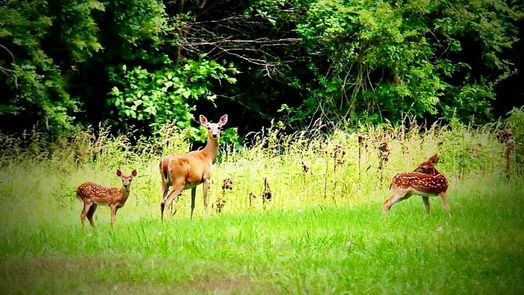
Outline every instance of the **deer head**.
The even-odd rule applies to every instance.
[[[435,154],[427,161],[420,164],[414,171],[415,172],[423,173],[431,175],[435,175],[440,174],[435,168],[435,164],[437,164],[439,159],[437,155],[438,154]]]
[[[135,170],[132,171],[130,176],[125,176],[119,169],[116,171],[116,175],[121,178],[124,189],[128,190],[132,179],[137,175],[137,171]]]
[[[215,139],[219,138],[220,134],[222,131],[222,127],[227,123],[228,119],[227,113],[226,115],[224,115],[220,118],[218,123],[213,123],[209,122],[205,116],[201,115],[199,116],[200,124],[207,128],[208,132],[208,137],[211,138]]]

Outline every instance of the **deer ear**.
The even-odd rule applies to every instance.
[[[116,174],[119,178],[120,177],[122,176],[122,172],[118,169],[117,169]]]
[[[132,177],[136,177],[137,173],[136,169],[135,171],[134,169],[131,173]]]
[[[434,165],[435,164],[437,163],[439,159],[437,154],[433,155],[430,159],[430,163],[431,161]]]
[[[203,125],[207,125],[208,123],[208,121],[206,117],[202,115],[199,115],[199,119],[201,124]]]
[[[224,115],[220,118],[218,125],[219,124],[221,126],[225,125],[227,123],[228,119],[228,115],[226,114]]]

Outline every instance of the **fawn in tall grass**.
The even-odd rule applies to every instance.
[[[383,209],[384,212],[388,212],[393,204],[407,199],[412,195],[421,195],[424,203],[426,212],[429,213],[430,209],[429,197],[439,195],[443,205],[446,210],[449,214],[450,208],[446,196],[446,192],[448,187],[448,183],[446,177],[436,170],[435,165],[438,161],[438,156],[434,155],[427,161],[420,164],[413,172],[401,173],[396,174],[393,178],[390,187],[393,193],[391,197],[387,198],[384,202]]]
[[[161,211],[161,219],[162,221],[165,207],[170,205],[172,201],[180,196],[183,190],[191,189],[191,220],[195,206],[196,190],[196,185],[203,184],[203,198],[205,214],[208,218],[208,192],[213,170],[213,164],[215,163],[218,151],[218,142],[223,126],[228,122],[228,116],[224,115],[220,118],[218,123],[210,123],[204,115],[199,115],[200,124],[204,126],[208,129],[207,143],[204,149],[187,153],[178,155],[167,155],[160,161],[159,166],[161,177],[162,192]]]
[[[78,198],[83,202],[83,208],[81,214],[81,221],[84,226],[86,217],[90,221],[91,226],[95,227],[93,216],[98,205],[102,205],[109,206],[111,210],[111,223],[113,227],[116,222],[116,213],[119,208],[123,207],[129,196],[130,192],[130,185],[133,178],[137,175],[137,171],[133,170],[129,176],[123,175],[121,171],[117,169],[116,174],[122,181],[122,188],[108,188],[92,182],[88,182],[81,184],[78,188],[76,193]]]

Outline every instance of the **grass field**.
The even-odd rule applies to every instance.
[[[493,130],[433,129],[422,133],[409,130],[369,130],[364,144],[358,145],[357,134],[338,132],[327,138],[309,134],[295,134],[290,138],[269,132],[259,139],[260,144],[241,150],[224,150],[217,166],[211,199],[225,198],[227,202],[222,213],[214,212],[208,220],[202,215],[201,190],[197,191],[197,213],[195,219],[189,220],[189,197],[187,191],[176,205],[178,212],[161,224],[159,216],[160,187],[156,167],[159,156],[146,150],[131,150],[122,138],[81,142],[82,134],[72,141],[71,147],[54,153],[31,146],[3,158],[0,178],[0,294],[30,293],[140,293],[165,294],[234,293],[355,293],[520,294],[524,293],[524,179],[516,173],[506,179],[504,172],[503,146],[497,142]],[[395,172],[411,170],[434,153],[439,153],[441,161],[437,166],[450,180],[448,195],[452,213],[448,216],[437,198],[431,200],[432,212],[425,215],[421,198],[416,196],[393,206],[388,216],[381,212],[382,201],[388,196],[388,180]],[[132,185],[130,199],[119,212],[116,228],[111,228],[109,209],[101,206],[95,215],[96,229],[81,226],[79,217],[81,206],[74,194],[76,186],[85,181],[96,181],[104,185],[119,186],[119,180],[114,174],[115,168],[138,169],[139,175]],[[380,170],[377,148],[384,139],[388,142],[390,154]],[[270,183],[273,197],[271,203],[262,204],[263,177]],[[183,140],[158,144],[169,147],[161,154],[185,149]],[[233,180],[234,190],[221,192],[220,182],[227,177]],[[332,151],[343,148],[345,153],[336,155]],[[258,197],[249,203],[249,192]]]

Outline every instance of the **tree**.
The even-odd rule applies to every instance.
[[[0,119],[4,130],[19,131],[34,126],[55,134],[79,125],[112,125],[114,131],[137,128],[144,134],[150,134],[158,125],[175,120],[183,129],[190,125],[195,109],[232,108],[247,131],[278,117],[297,127],[303,127],[316,118],[353,124],[363,121],[375,123],[401,120],[403,116],[412,115],[422,118],[457,118],[464,121],[490,119],[495,85],[511,74],[512,62],[509,57],[518,35],[517,21],[522,20],[522,4],[507,0],[438,0],[384,1],[358,0],[293,0],[207,1],[113,0],[103,1],[87,0],[25,1],[7,0],[0,3],[0,73],[6,78],[0,81]]]

